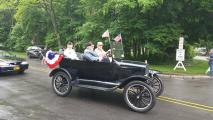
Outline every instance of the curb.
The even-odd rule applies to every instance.
[[[210,80],[213,79],[213,78],[212,78],[209,76],[201,76],[203,75],[199,76],[195,75],[196,76],[184,75],[174,75],[170,74],[172,75],[166,74],[158,74],[158,76],[166,78],[176,78],[189,79],[198,79],[203,80],[201,79],[206,79]]]

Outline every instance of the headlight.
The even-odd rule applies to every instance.
[[[25,65],[29,63],[25,61],[20,64]]]
[[[146,68],[145,74],[147,74],[148,76],[149,72],[149,65],[147,65]]]

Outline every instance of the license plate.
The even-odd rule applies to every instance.
[[[15,66],[14,69],[15,70],[20,70],[20,67],[19,66]]]

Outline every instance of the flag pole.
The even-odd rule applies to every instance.
[[[112,50],[113,52],[112,48],[113,49],[111,44],[110,35],[109,35],[108,39],[110,46],[111,51],[110,49],[110,51],[112,59],[113,61],[113,54]]]
[[[121,40],[121,42],[123,54],[124,57],[124,50],[123,43],[123,39],[120,32]]]
[[[107,36],[110,47],[110,50],[111,48],[110,52],[112,56],[112,60],[113,59],[113,55],[112,52],[113,54],[112,49],[113,49],[111,43],[110,36],[108,28],[107,31],[106,31],[102,34],[102,38],[106,38]]]

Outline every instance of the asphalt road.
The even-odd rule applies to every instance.
[[[148,113],[137,113],[128,109],[124,102],[122,94],[120,91],[112,92],[105,92],[79,88],[74,88],[72,91],[70,96],[66,97],[58,97],[53,91],[51,85],[51,78],[48,77],[49,70],[44,66],[42,66],[38,60],[31,60],[29,69],[24,75],[8,75],[0,76],[0,120],[73,120],[213,120],[213,80],[179,79],[181,78],[174,79],[162,78],[165,85],[165,90],[162,96],[160,96],[157,100],[156,106]]]

